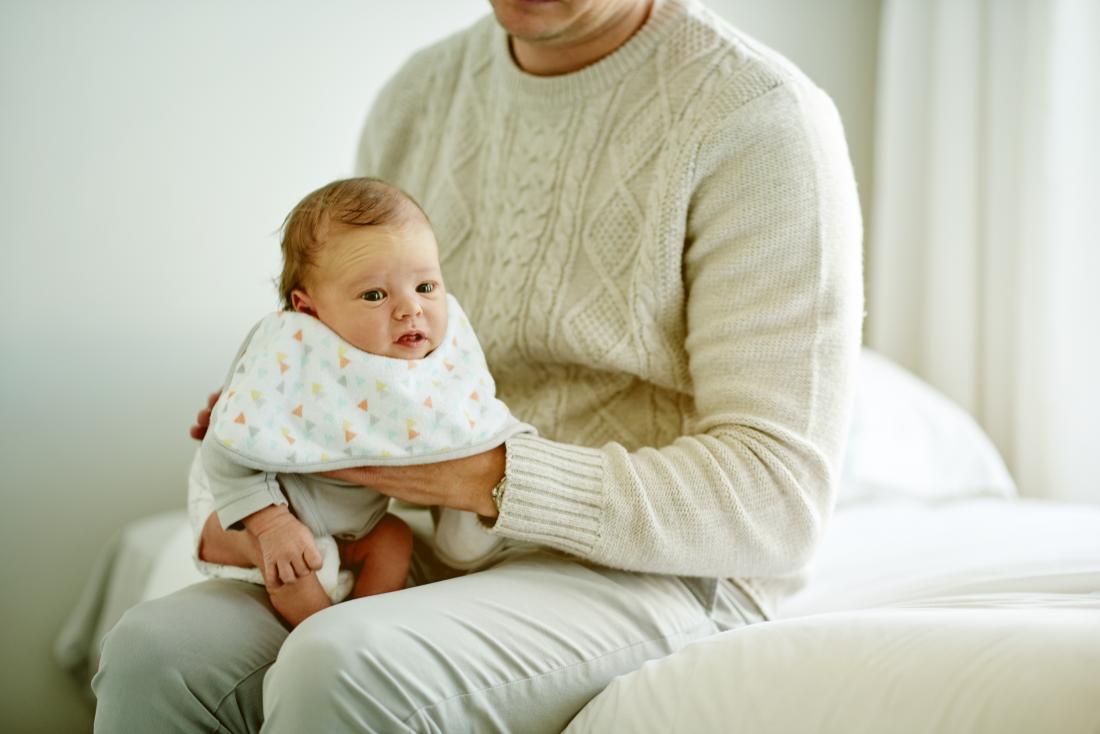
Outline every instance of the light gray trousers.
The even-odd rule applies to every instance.
[[[714,608],[708,610],[687,584],[678,578],[614,571],[537,550],[515,555],[484,571],[336,605],[308,619],[290,634],[275,615],[263,588],[238,581],[210,580],[130,609],[106,638],[93,688],[98,700],[94,729],[101,734],[152,732],[373,732],[560,732],[575,714],[614,678],[699,638],[762,619],[755,605],[732,584],[721,584]]]

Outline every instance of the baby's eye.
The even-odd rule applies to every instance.
[[[431,282],[426,282],[420,284],[417,288],[417,292],[428,294],[434,292],[435,284]]]
[[[377,302],[383,300],[385,297],[385,292],[379,289],[372,289],[361,294],[361,298],[366,301],[373,302]]]

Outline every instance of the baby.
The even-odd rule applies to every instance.
[[[402,520],[386,512],[389,498],[369,489],[321,476],[320,472],[352,466],[425,463],[471,455],[499,445],[513,434],[534,429],[515,420],[498,399],[478,343],[458,303],[445,292],[434,234],[425,214],[409,196],[380,180],[359,178],[334,182],[306,196],[287,217],[282,244],[284,264],[279,287],[285,310],[268,316],[253,328],[232,366],[201,449],[203,481],[192,482],[190,502],[196,533],[196,561],[205,573],[263,582],[275,608],[292,626],[347,595],[351,576],[339,566],[355,572],[352,598],[402,589],[412,553],[412,532]],[[436,531],[437,551],[454,565],[473,568],[500,546],[471,513],[443,510]]]

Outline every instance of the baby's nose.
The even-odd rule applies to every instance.
[[[408,298],[396,304],[394,311],[395,318],[399,320],[403,320],[410,317],[419,315],[423,312],[417,299]]]

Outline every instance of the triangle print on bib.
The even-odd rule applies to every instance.
[[[478,340],[456,299],[448,294],[448,330],[439,347],[421,360],[403,360],[364,352],[347,343],[315,317],[285,310],[267,315],[252,330],[230,370],[227,383],[210,419],[217,446],[237,463],[259,470],[301,473],[371,465],[401,465],[431,463],[477,454],[497,446],[513,435],[535,430],[514,418],[504,404],[495,398],[495,387]]]

